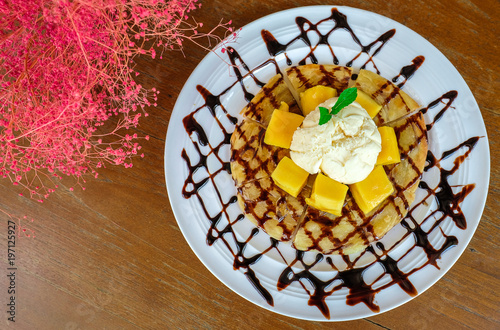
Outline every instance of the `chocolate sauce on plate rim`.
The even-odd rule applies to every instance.
[[[374,58],[396,33],[395,28],[386,32],[369,44],[363,45],[347,22],[347,17],[332,7],[331,15],[315,24],[302,17],[297,17],[295,21],[300,32],[287,43],[280,43],[268,30],[262,30],[261,35],[272,58],[251,70],[235,48],[228,48],[227,54],[237,80],[216,96],[199,84],[196,91],[204,98],[205,103],[183,118],[184,127],[192,142],[197,157],[189,157],[185,148],[181,155],[189,169],[182,191],[183,198],[197,198],[210,226],[205,239],[209,246],[220,241],[233,256],[233,269],[242,271],[253,286],[271,307],[275,305],[273,297],[252,267],[271,249],[281,255],[285,266],[276,283],[277,290],[282,291],[292,284],[301,285],[309,296],[308,305],[317,307],[327,320],[331,317],[326,299],[340,289],[348,289],[346,304],[352,306],[362,303],[374,312],[379,312],[380,308],[375,301],[378,293],[396,284],[410,296],[416,296],[418,292],[408,277],[429,265],[439,269],[438,261],[444,253],[458,244],[457,237],[445,234],[439,226],[449,218],[458,229],[467,229],[467,222],[460,205],[474,188],[475,184],[468,184],[457,187],[450,184],[449,180],[469,156],[481,137],[472,137],[438,156],[429,151],[424,172],[437,171],[440,179],[437,185],[433,186],[422,178],[418,186],[427,196],[412,205],[406,217],[401,221],[401,225],[406,231],[394,245],[387,247],[380,241],[372,244],[353,261],[347,256],[342,256],[348,268],[339,271],[329,256],[318,253],[313,262],[306,262],[303,251],[296,251],[295,259],[288,263],[281,253],[278,241],[271,238],[267,248],[251,256],[244,255],[246,247],[259,232],[258,228],[253,229],[250,235],[244,240],[238,239],[233,229],[236,223],[245,219],[242,213],[231,221],[227,209],[238,200],[235,195],[225,202],[214,181],[215,176],[223,173],[231,176],[229,160],[219,156],[219,151],[225,146],[229,145],[232,132],[226,129],[216,113],[219,109],[232,124],[237,124],[237,118],[230,115],[221,102],[221,97],[237,84],[241,87],[245,98],[248,102],[255,96],[246,90],[243,80],[249,77],[259,86],[264,86],[265,82],[259,81],[253,72],[268,65],[274,65],[278,74],[280,70],[274,57],[280,54],[285,55],[288,66],[293,64],[286,52],[290,44],[300,40],[310,47],[310,51],[298,64],[305,64],[307,60],[318,63],[314,52],[319,46],[328,47],[332,57],[332,63],[337,64],[341,63],[328,40],[336,30],[346,30],[360,49],[359,53],[344,65],[351,66],[365,54],[369,57],[359,68],[364,69],[369,63],[379,75]],[[433,117],[426,125],[427,131],[431,131],[439,120],[452,109],[459,92],[451,90],[445,93],[420,111],[428,116],[432,113]],[[196,120],[196,114],[204,108],[208,109],[224,136],[222,142],[212,145],[203,126]],[[425,62],[424,56],[417,56],[391,80],[401,89]],[[211,216],[200,192],[211,181],[215,189],[215,193],[222,207],[218,214]],[[426,261],[405,272],[397,263],[417,247],[426,255]],[[322,260],[332,267],[332,277],[327,280],[320,280],[311,269]],[[410,237],[416,242],[404,255],[395,260],[390,255],[391,250]],[[376,263],[383,267],[383,273],[369,285],[364,280],[365,271]],[[428,212],[424,220],[415,219],[414,211],[432,199],[437,207]],[[429,240],[429,236],[435,229],[439,229],[444,240],[440,247],[434,247]],[[222,165],[219,169],[210,173],[207,166],[207,158],[213,154]],[[356,263],[365,253],[375,256],[375,261],[357,268]],[[317,26],[325,22],[334,22],[334,27],[323,35]],[[195,180],[195,172],[204,168],[209,175],[199,181]],[[308,36],[311,31],[316,32],[320,38],[314,46]],[[392,280],[380,286],[374,286],[384,275],[389,275]],[[449,168],[442,167],[442,161],[453,157],[453,166]],[[236,250],[230,245],[227,235],[236,243]],[[228,223],[220,229],[220,219],[225,219]],[[205,155],[200,147],[208,147],[210,151]],[[428,223],[430,229],[424,231],[423,226]],[[304,281],[308,282],[313,290],[305,286]],[[390,95],[384,102],[390,102]]]

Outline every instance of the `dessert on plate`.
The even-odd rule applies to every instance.
[[[325,254],[353,254],[364,250],[369,244],[382,237],[405,217],[414,199],[424,166],[427,153],[426,127],[417,102],[388,80],[368,70],[362,70],[355,75],[351,68],[334,65],[307,64],[288,68],[283,75],[277,74],[263,87],[241,112],[243,119],[235,128],[231,138],[231,171],[237,190],[238,203],[248,219],[276,240],[290,242],[294,248],[304,251],[315,250]]]

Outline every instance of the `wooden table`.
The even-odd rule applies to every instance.
[[[145,158],[136,160],[132,169],[110,166],[101,170],[98,179],[89,178],[85,184],[86,190],[76,189],[70,192],[71,180],[63,180],[59,189],[43,205],[21,196],[7,180],[0,181],[0,208],[12,214],[15,221],[35,235],[17,238],[16,259],[16,323],[8,322],[6,310],[8,282],[6,253],[7,247],[7,216],[0,214],[3,223],[1,232],[2,266],[0,297],[2,308],[0,328],[38,329],[219,328],[276,328],[280,329],[341,328],[489,329],[500,328],[500,293],[498,258],[500,191],[499,152],[500,128],[499,76],[500,50],[498,46],[500,4],[494,0],[454,0],[432,1],[361,0],[357,1],[337,1],[336,5],[347,5],[375,12],[400,22],[430,41],[454,64],[471,89],[479,105],[488,132],[491,154],[491,175],[488,200],[478,229],[463,255],[447,274],[426,292],[397,309],[369,318],[333,324],[298,320],[267,311],[245,300],[225,286],[206,269],[188,246],[174,218],[165,186],[163,158],[167,125],[178,94],[192,71],[207,52],[187,42],[183,54],[176,52],[165,54],[163,60],[139,60],[137,69],[142,73],[140,80],[147,87],[157,87],[161,92],[157,107],[148,109],[150,116],[143,121],[138,131],[151,137],[144,145]],[[203,6],[191,14],[207,28],[217,25],[220,19],[231,20],[233,26],[240,27],[268,14],[293,7],[326,3],[319,1],[292,0],[244,1],[213,0],[203,2]]]

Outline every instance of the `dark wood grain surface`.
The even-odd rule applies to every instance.
[[[59,189],[43,205],[21,196],[9,181],[0,181],[0,208],[12,214],[22,226],[35,233],[35,237],[18,237],[16,251],[16,323],[7,322],[8,285],[7,258],[7,216],[1,213],[0,248],[1,252],[0,287],[0,328],[39,329],[168,329],[217,328],[240,329],[313,329],[318,328],[385,329],[500,329],[499,234],[500,186],[500,135],[499,68],[500,3],[495,0],[453,0],[433,1],[359,0],[355,1],[336,1],[335,5],[347,5],[375,12],[404,24],[431,42],[449,59],[467,82],[479,105],[487,129],[491,154],[491,177],[487,203],[477,231],[462,256],[446,275],[428,290],[409,302],[391,311],[369,318],[333,324],[300,320],[270,312],[249,302],[226,287],[205,268],[188,246],[174,218],[165,186],[163,158],[167,127],[177,96],[194,68],[207,52],[187,42],[183,53],[177,52],[166,53],[161,60],[139,60],[136,68],[143,74],[138,77],[146,87],[155,87],[160,90],[158,107],[148,109],[149,115],[137,130],[152,137],[142,145],[146,158],[136,160],[132,169],[109,166],[101,171],[98,179],[88,179],[84,189],[69,190],[71,180],[63,180]],[[203,2],[202,7],[191,14],[207,28],[217,25],[220,19],[231,20],[233,26],[240,27],[261,17],[281,10],[307,5],[326,4],[316,0],[270,0],[264,1],[215,0]]]

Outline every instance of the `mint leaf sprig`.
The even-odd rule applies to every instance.
[[[324,107],[319,107],[320,114],[319,125],[326,124],[330,119],[344,108],[352,103],[356,100],[357,96],[357,87],[353,87],[344,90],[340,95],[336,102],[330,110]]]

